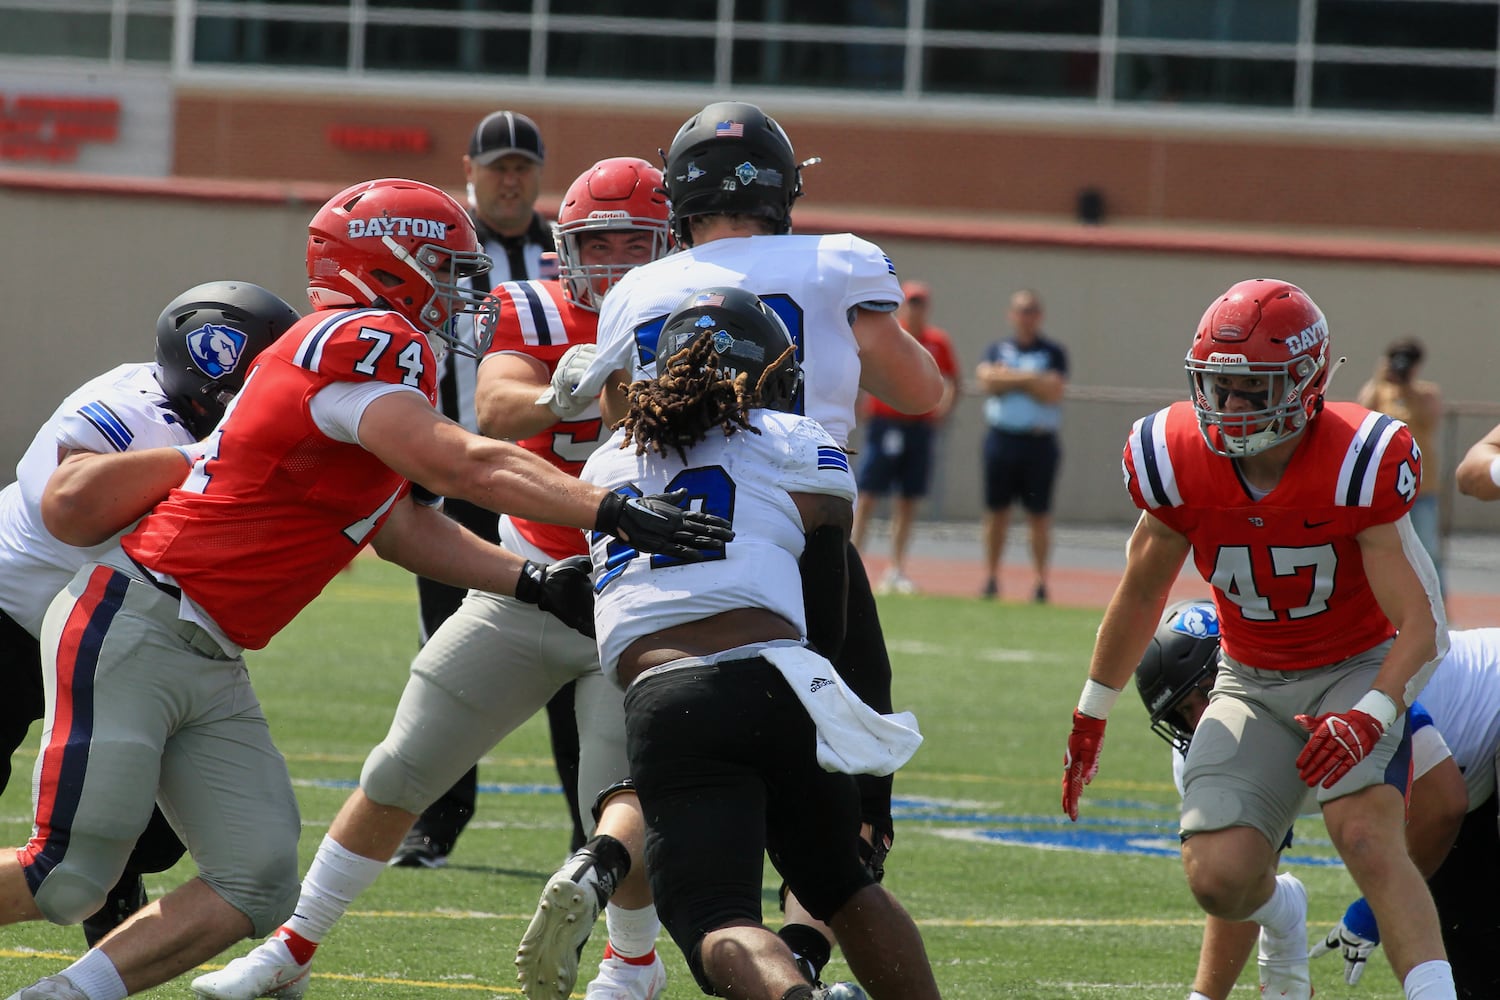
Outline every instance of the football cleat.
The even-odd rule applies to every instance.
[[[867,995],[859,986],[852,983],[840,982],[814,990],[813,996],[815,1000],[867,1000]]]
[[[12,994],[7,1000],[88,1000],[88,996],[63,975],[54,975],[45,978]]]
[[[556,1000],[570,995],[577,978],[580,953],[600,912],[614,889],[613,879],[605,878],[602,882],[597,859],[586,846],[572,855],[560,870],[547,882],[534,915],[522,938],[516,954],[517,977],[523,994],[531,1000]]]
[[[193,994],[205,1000],[253,1000],[260,997],[272,997],[278,1000],[302,1000],[308,984],[311,963],[297,963],[282,940],[273,937],[265,941],[245,956],[231,962],[222,970],[195,978],[191,983]]]
[[[662,959],[653,950],[651,963],[635,964],[617,956],[607,946],[596,977],[589,983],[585,993],[585,1000],[657,1000],[664,992],[667,977]]]
[[[1292,932],[1284,936],[1273,936],[1261,929],[1258,962],[1261,997],[1279,1000],[1310,1000],[1313,993],[1310,979],[1309,958],[1306,930],[1306,890],[1300,881],[1292,874],[1284,873],[1277,877],[1278,882],[1288,883],[1300,898],[1298,909],[1299,917]]]
[[[389,860],[388,865],[394,867],[423,868],[433,869],[445,866],[448,860],[449,846],[435,840],[429,835],[413,829],[404,839],[401,845]]]

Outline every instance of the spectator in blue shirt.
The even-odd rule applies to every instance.
[[[1035,580],[1032,596],[1037,603],[1046,603],[1051,543],[1051,509],[1053,489],[1060,460],[1059,433],[1068,366],[1066,349],[1042,334],[1043,303],[1034,290],[1022,289],[1012,294],[1008,313],[1013,335],[989,345],[975,373],[980,386],[987,394],[984,410],[988,430],[983,447],[985,507],[983,534],[987,576],[982,596],[995,599],[999,592],[999,566],[1007,535],[1010,507],[1018,500],[1028,515]]]

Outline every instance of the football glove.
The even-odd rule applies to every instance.
[[[1310,958],[1341,951],[1345,961],[1345,980],[1349,986],[1355,985],[1364,973],[1367,961],[1378,944],[1378,930],[1375,939],[1365,937],[1348,928],[1345,920],[1341,920],[1322,941],[1314,944],[1309,951]]]
[[[597,345],[590,343],[573,345],[562,355],[552,376],[551,383],[538,397],[536,403],[548,406],[560,420],[576,419],[594,403],[596,396],[579,397],[575,395],[578,383],[592,362],[597,352]]]
[[[1351,709],[1341,713],[1326,713],[1315,718],[1307,715],[1296,715],[1296,719],[1311,735],[1296,761],[1300,776],[1310,788],[1320,784],[1324,788],[1330,788],[1359,763],[1372,751],[1385,731],[1385,726],[1380,720],[1358,709]]]
[[[1092,781],[1098,770],[1100,752],[1106,724],[1105,720],[1094,718],[1076,710],[1073,714],[1073,726],[1068,741],[1064,761],[1065,774],[1062,789],[1062,808],[1071,820],[1076,821],[1083,788]]]
[[[593,615],[594,602],[591,559],[586,555],[574,555],[544,567],[528,559],[523,564],[515,589],[515,597],[526,603],[533,604],[589,638],[596,636]]]
[[[686,562],[696,562],[723,550],[725,543],[733,539],[734,533],[727,520],[702,512],[686,510],[677,505],[687,498],[687,490],[679,490],[672,493],[628,498],[619,493],[609,492],[600,503],[594,530],[616,536],[641,552],[656,553],[672,556]]]

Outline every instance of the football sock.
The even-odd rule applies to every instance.
[[[783,926],[778,934],[797,958],[806,961],[811,967],[814,979],[820,978],[822,971],[831,957],[831,946],[824,935],[816,928],[804,924],[790,923]]]
[[[89,950],[79,959],[60,973],[91,1000],[123,1000],[128,995],[128,991],[114,964],[104,952],[95,948]]]
[[[316,946],[345,912],[352,901],[373,883],[386,866],[384,861],[363,857],[347,850],[326,834],[302,883],[301,892],[294,914],[280,929],[288,934],[278,933],[300,964],[309,961]]]
[[[1204,994],[1195,990],[1189,995],[1188,1000],[1211,1000],[1211,998]]]
[[[1439,1000],[1455,997],[1456,989],[1450,963],[1443,960],[1430,960],[1414,966],[1407,975],[1403,983],[1403,987],[1406,1000]]]
[[[1296,931],[1303,917],[1299,895],[1291,890],[1288,875],[1277,876],[1275,889],[1269,900],[1259,908],[1249,915],[1248,919],[1261,925],[1269,936],[1276,938],[1285,938]]]
[[[627,960],[651,955],[661,927],[654,904],[638,909],[625,909],[611,903],[606,907],[605,916],[608,940],[607,948],[620,958]]]

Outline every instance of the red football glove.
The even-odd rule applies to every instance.
[[[1077,821],[1079,803],[1084,786],[1090,783],[1098,771],[1099,756],[1105,729],[1106,721],[1083,714],[1075,709],[1073,716],[1073,727],[1069,737],[1064,760],[1065,774],[1062,787],[1062,808],[1071,820]]]
[[[1325,788],[1330,788],[1371,752],[1385,731],[1385,726],[1380,720],[1357,708],[1341,713],[1326,713],[1315,718],[1307,715],[1297,715],[1296,720],[1312,735],[1296,761],[1300,776],[1310,788],[1320,783]]]

